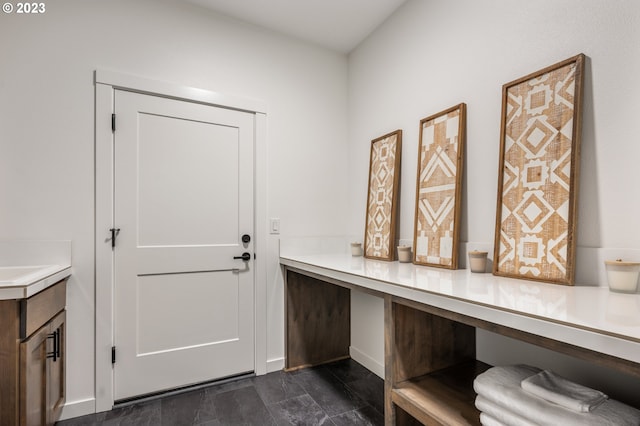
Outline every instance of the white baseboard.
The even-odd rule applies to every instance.
[[[379,362],[356,348],[352,346],[350,346],[349,350],[351,358],[365,367],[378,376],[384,380],[385,373],[384,368],[384,364]]]
[[[94,414],[96,411],[96,401],[94,397],[86,399],[75,401],[69,401],[65,403],[62,410],[61,415],[59,420],[64,420],[82,416],[90,414]]]
[[[267,373],[283,370],[284,368],[285,362],[284,357],[280,358],[277,358],[269,360],[267,360]]]

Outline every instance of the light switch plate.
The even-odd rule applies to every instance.
[[[270,221],[270,234],[280,234],[280,219],[278,218],[271,218]]]

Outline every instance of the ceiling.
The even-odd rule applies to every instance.
[[[221,14],[331,49],[343,53],[348,53],[370,34],[406,0],[187,0],[188,2],[200,5]]]

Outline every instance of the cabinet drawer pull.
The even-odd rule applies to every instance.
[[[56,348],[55,348],[57,356],[57,360],[61,358],[61,334],[62,332],[60,328],[59,327],[56,331]]]
[[[55,331],[47,336],[48,339],[53,339],[53,351],[51,352],[47,352],[46,358],[53,358],[53,361],[56,362],[60,355],[59,348],[60,338],[59,333],[60,335],[59,330],[55,330]]]

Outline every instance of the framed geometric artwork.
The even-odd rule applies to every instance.
[[[420,123],[414,231],[414,252],[413,263],[418,264],[453,269],[458,268],[458,254],[461,205],[461,194],[466,122],[466,105],[463,103],[421,120]]]
[[[584,61],[584,55],[580,54],[517,80],[503,86],[501,130],[501,142],[493,268],[494,275],[534,280],[573,286],[575,263],[575,240],[579,169]]]
[[[398,200],[402,138],[402,130],[397,130],[373,140],[371,146],[367,204],[364,249],[364,256],[368,258],[391,261],[396,259],[395,244],[397,225]]]

